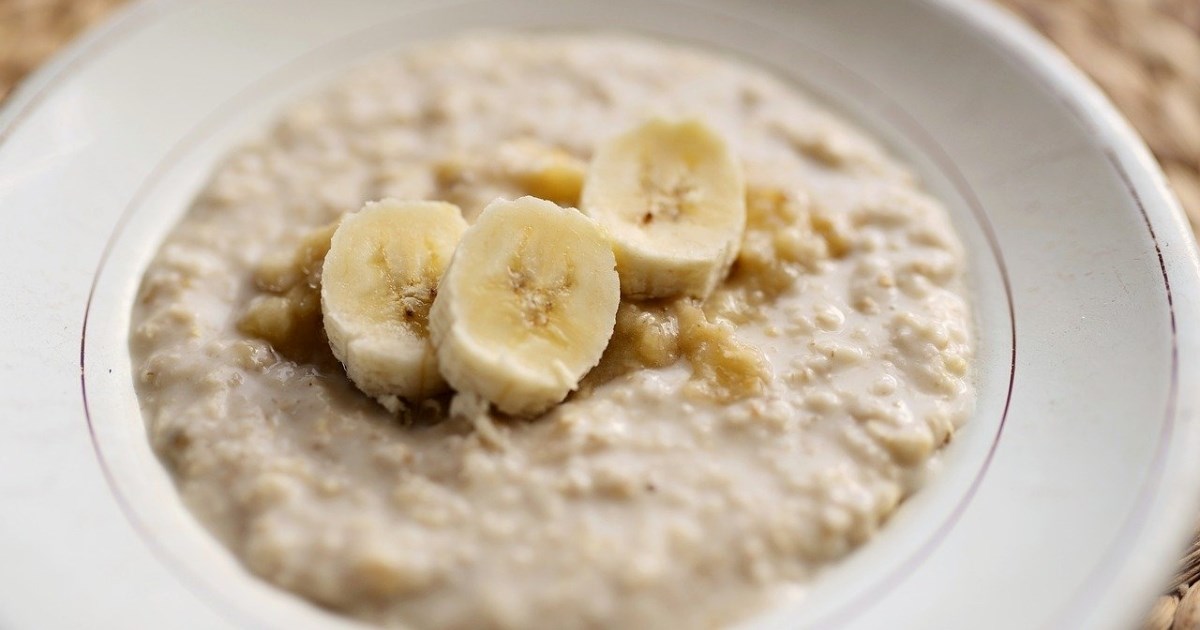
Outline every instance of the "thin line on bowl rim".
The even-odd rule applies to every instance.
[[[679,5],[723,19],[735,19],[741,24],[765,31],[803,50],[827,68],[848,79],[882,108],[880,113],[895,124],[941,168],[965,199],[984,234],[1002,277],[1009,315],[1010,351],[1009,382],[1000,421],[983,462],[967,490],[946,519],[916,550],[885,576],[851,598],[851,602],[817,621],[816,626],[847,622],[869,607],[869,603],[896,586],[921,565],[956,525],[982,483],[1000,441],[1012,397],[1016,363],[1016,321],[1007,270],[988,216],[968,183],[941,146],[916,121],[873,84],[826,55],[767,26],[739,16],[671,0],[658,0],[663,4]],[[213,127],[220,127],[227,118],[267,88],[291,77],[295,71],[306,70],[304,62],[371,31],[383,30],[416,12],[437,11],[445,7],[479,4],[487,0],[468,0],[438,7],[420,7],[415,11],[325,42],[276,67],[216,108],[173,146],[145,179],[121,213],[98,263],[86,303],[80,345],[80,385],[82,389],[85,417],[97,457],[109,486],[126,517],[163,563],[173,567],[175,573],[189,576],[185,582],[208,598],[225,599],[199,576],[191,574],[182,563],[152,537],[118,486],[97,439],[86,394],[86,331],[97,284],[115,244],[137,207],[162,177]]]

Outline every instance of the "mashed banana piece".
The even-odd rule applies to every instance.
[[[254,275],[255,286],[262,292],[251,300],[237,322],[238,330],[247,335],[265,340],[284,357],[299,362],[315,362],[329,355],[329,346],[323,330],[320,297],[321,267],[337,225],[335,223],[315,229],[302,238],[298,246],[287,252],[279,252],[267,257],[257,268]]]
[[[147,269],[132,316],[130,344],[138,394],[150,438],[192,512],[257,576],[330,609],[371,623],[422,628],[710,627],[743,620],[792,595],[824,567],[869,539],[930,471],[940,447],[969,416],[973,403],[971,311],[963,285],[964,255],[943,208],[873,142],[762,71],[704,53],[623,36],[526,34],[474,36],[428,44],[365,66],[287,111],[268,133],[229,154]],[[318,238],[306,236],[373,198],[445,199],[461,206],[468,221],[497,196],[546,195],[565,203],[577,196],[577,175],[602,140],[653,114],[694,115],[719,130],[742,161],[748,188],[747,231],[730,275],[704,302],[625,303],[612,344],[581,390],[540,418],[515,422],[460,399],[452,416],[448,397],[435,398],[397,418],[355,389],[317,341],[307,337]]]

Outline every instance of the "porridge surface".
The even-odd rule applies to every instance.
[[[450,628],[704,627],[737,621],[801,590],[817,570],[871,537],[898,503],[920,486],[942,446],[973,408],[971,314],[963,290],[964,255],[943,209],[876,145],[763,72],[695,51],[618,36],[480,35],[421,46],[400,56],[375,61],[285,112],[271,132],[229,154],[146,271],[132,319],[131,346],[138,391],[150,438],[194,514],[257,575],[327,607],[379,624]],[[267,343],[238,324],[274,273],[263,265],[367,200],[385,197],[444,199],[460,205],[469,222],[492,198],[535,194],[574,206],[572,186],[529,176],[530,165],[547,158],[584,165],[597,143],[652,115],[698,116],[722,133],[745,164],[750,224],[731,277],[705,304],[623,304],[610,352],[576,394],[544,416],[531,420],[500,417],[467,399],[442,397],[394,414],[356,390],[310,329],[313,275],[301,263],[284,287],[294,297],[295,343]]]

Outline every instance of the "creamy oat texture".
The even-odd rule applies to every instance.
[[[867,540],[931,470],[938,449],[970,414],[972,340],[961,247],[943,210],[880,148],[779,81],[745,65],[684,49],[622,37],[477,34],[375,61],[286,112],[271,132],[227,157],[147,270],[132,316],[131,347],[137,388],[150,437],[192,511],[257,575],[329,608],[372,622],[422,628],[712,627],[743,619],[797,592],[821,568]],[[461,205],[469,221],[493,197],[532,194],[576,204],[580,171],[597,143],[655,114],[698,116],[723,133],[745,165],[751,218],[740,256],[726,284],[700,308],[690,303],[623,306],[613,347],[580,392],[541,418],[518,420],[489,415],[466,400],[433,399],[412,412],[392,414],[353,387],[322,345],[311,295],[322,244],[299,246],[304,236],[369,200],[384,197],[445,199]],[[292,331],[273,345],[238,322],[266,289],[288,297],[255,316],[282,318]],[[295,269],[278,268],[279,255],[299,248]]]

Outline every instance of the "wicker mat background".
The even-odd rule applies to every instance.
[[[1158,158],[1196,229],[1200,229],[1200,0],[998,0],[1057,43],[1073,61],[1094,78],[1139,130]],[[0,0],[0,101],[9,93],[15,83],[78,33],[101,19],[126,0]],[[1200,536],[1186,553],[1164,594],[1153,605],[1143,626],[1148,630],[1200,630]]]

